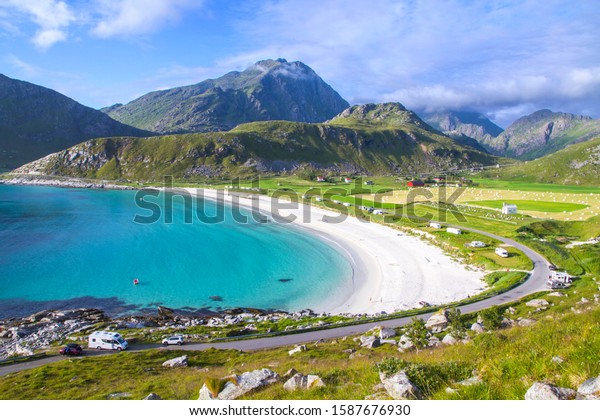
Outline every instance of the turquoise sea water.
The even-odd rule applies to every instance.
[[[327,299],[340,301],[351,292],[352,267],[337,249],[297,228],[270,223],[239,224],[233,221],[230,211],[225,211],[225,222],[217,224],[202,223],[194,217],[192,225],[183,223],[184,207],[182,199],[175,199],[173,223],[138,224],[132,221],[136,214],[147,216],[150,211],[137,208],[134,201],[135,191],[112,191],[0,185],[0,317],[22,315],[49,308],[80,307],[99,307],[113,314],[154,308],[159,304],[174,308],[194,309],[209,308],[213,310],[234,307],[293,310],[313,308],[315,303]],[[216,203],[205,201],[206,213],[210,215],[217,213]],[[209,296],[221,296],[222,302],[211,300]],[[139,278],[141,284],[133,286],[133,278]],[[163,202],[161,197],[153,201]]]

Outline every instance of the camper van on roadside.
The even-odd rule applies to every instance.
[[[509,256],[509,254],[507,250],[499,247],[495,249],[495,253],[501,257],[506,258],[510,257]]]
[[[120,351],[128,348],[128,344],[120,334],[115,332],[97,331],[92,333],[89,337],[88,348],[92,349],[105,350],[116,350]]]
[[[445,230],[449,233],[455,234],[458,235],[462,234],[462,232],[459,228],[449,227]]]

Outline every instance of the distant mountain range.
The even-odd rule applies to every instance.
[[[513,123],[501,134],[495,138],[482,141],[482,145],[493,154],[525,160],[529,160],[546,155],[561,149],[568,145],[590,139],[600,134],[600,120],[595,120],[590,117],[552,111],[544,109],[518,119]]]
[[[491,171],[486,175],[494,178],[498,176],[503,179],[519,181],[577,185],[600,186],[600,136],[593,139],[570,145],[563,149],[543,157],[531,161],[523,162]]]
[[[72,146],[88,139],[110,136],[145,136],[151,134],[146,131],[131,127],[114,120],[100,111],[86,107],[55,91],[23,81],[12,79],[0,74],[0,168],[11,169],[46,155]]]
[[[209,79],[194,85],[152,92],[124,105],[117,104],[102,110],[115,119],[129,125],[159,133],[183,133],[217,131],[227,131],[240,124],[255,121],[282,120],[302,122],[321,122],[331,118],[350,105],[309,67],[300,62],[288,62],[284,59],[259,61],[242,72],[234,71],[216,79]]]
[[[450,138],[432,129],[415,114],[396,103],[353,106],[326,123],[318,124],[280,121],[256,122],[241,125],[230,131],[174,135],[146,138],[97,139],[86,142],[19,168],[20,173],[42,173],[50,175],[77,176],[106,179],[161,180],[165,174],[181,179],[199,179],[209,177],[253,176],[259,174],[295,174],[313,179],[318,174],[353,174],[386,175],[433,173],[438,170],[461,169],[497,163],[497,158],[469,147],[460,145]]]
[[[547,155],[563,148],[568,145],[590,139],[600,134],[600,120],[594,120],[589,117],[552,111],[544,109],[518,119],[504,131],[482,114],[470,112],[451,111],[423,114],[424,120],[433,127],[439,130],[460,142],[474,146],[468,138],[476,140],[483,149],[495,155],[523,160],[528,160]]]

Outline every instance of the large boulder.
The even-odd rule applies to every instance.
[[[363,347],[365,347],[370,349],[375,348],[380,346],[381,344],[380,338],[375,336],[361,336],[360,339],[362,348]]]
[[[188,365],[188,355],[184,355],[179,357],[165,361],[162,365],[163,367],[172,368],[183,367],[187,367]]]
[[[539,308],[548,306],[550,304],[544,299],[535,299],[528,301],[526,304],[526,306],[530,307]]]
[[[379,333],[380,340],[381,339],[386,339],[391,338],[396,336],[396,332],[395,329],[391,328],[384,328],[382,327]]]
[[[589,379],[582,383],[578,388],[577,392],[584,395],[596,395],[600,394],[600,376]]]
[[[150,393],[150,394],[143,398],[143,400],[162,400],[162,398],[158,395],[155,393]]]
[[[307,346],[304,344],[296,346],[293,350],[288,351],[288,353],[291,356],[297,353],[307,351]]]
[[[388,394],[392,398],[396,400],[422,399],[423,395],[420,389],[410,381],[407,375],[403,370],[391,376],[387,376],[382,372],[380,372],[380,379]]]
[[[478,334],[485,332],[485,328],[483,327],[482,323],[478,322],[476,322],[472,324],[470,328],[471,330]]]
[[[240,375],[234,375],[222,379],[226,381],[223,388],[215,397],[204,383],[199,394],[199,400],[233,400],[251,391],[273,384],[279,380],[279,375],[271,370],[264,368],[255,371],[245,372]]]
[[[458,341],[454,336],[450,334],[447,334],[443,337],[442,342],[443,344],[448,345],[453,345],[457,343]]]
[[[572,400],[576,398],[577,392],[571,389],[558,387],[554,385],[542,382],[535,382],[527,391],[525,395],[525,400]]]
[[[413,349],[415,347],[414,345],[408,336],[404,335],[402,335],[398,341],[398,350],[402,352],[405,351]]]
[[[326,386],[322,380],[319,376],[315,375],[304,375],[300,373],[297,373],[284,383],[284,389],[291,392],[300,389],[304,389],[306,390]]]
[[[442,331],[448,327],[447,311],[443,310],[431,316],[426,322],[425,327],[429,330],[434,333],[438,333]]]

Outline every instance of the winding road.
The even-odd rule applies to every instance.
[[[250,351],[294,345],[349,336],[362,334],[376,326],[396,328],[408,324],[413,316],[346,326],[322,330],[235,341],[208,343],[187,343],[183,348],[188,351],[198,351],[210,348],[223,349],[235,349],[245,351]],[[499,305],[518,300],[532,293],[547,290],[546,282],[550,274],[548,261],[540,254],[528,247],[513,240],[483,231],[460,226],[453,226],[462,230],[477,233],[495,239],[520,250],[533,262],[533,268],[528,279],[520,285],[506,292],[480,301],[459,306],[462,313],[472,313],[495,305]],[[44,365],[66,359],[63,355],[49,357],[0,367],[0,376]],[[144,345],[132,345],[129,351],[141,351],[162,347],[158,344],[148,344]],[[87,350],[86,357],[106,355],[114,353],[110,351]],[[431,314],[422,314],[417,317],[426,320]]]

